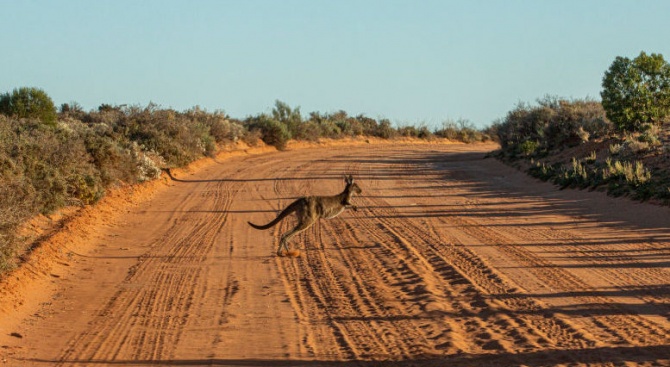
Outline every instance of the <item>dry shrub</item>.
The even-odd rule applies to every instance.
[[[262,140],[262,133],[260,129],[253,129],[251,130],[247,130],[243,136],[242,135],[241,139],[246,145],[253,147],[258,146]]]
[[[15,182],[10,178],[5,176],[0,183],[0,197],[2,197],[2,203],[0,203],[0,273],[13,268],[15,264],[15,256],[23,246],[23,239],[17,233],[18,226],[25,220],[31,216],[32,212],[27,199],[26,187],[19,182]]]
[[[13,133],[4,146],[6,156],[11,160],[13,167],[13,174],[20,177],[20,181],[34,189],[34,205],[40,212],[47,213],[66,205],[76,203],[89,204],[94,202],[102,196],[103,190],[99,173],[86,149],[83,139],[69,127],[60,127],[53,128],[32,120],[10,120],[8,125]]]
[[[504,120],[497,124],[496,129],[503,151],[514,157],[520,151],[519,145],[527,141],[535,141],[539,143],[536,155],[542,156],[554,151],[585,142],[590,139],[607,136],[613,131],[613,126],[607,119],[601,104],[595,101],[587,100],[566,100],[553,97],[546,97],[538,101],[538,105],[519,104],[515,109],[509,112]]]

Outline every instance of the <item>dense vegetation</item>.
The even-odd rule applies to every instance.
[[[609,194],[617,196],[623,195],[642,200],[652,199],[670,205],[670,150],[667,124],[670,119],[670,67],[660,55],[647,56],[644,52],[633,60],[617,57],[603,78],[602,103],[590,100],[566,100],[547,96],[535,105],[521,104],[507,114],[505,118],[493,125],[502,147],[498,156],[504,160],[525,169],[532,175],[546,181],[551,181],[563,187],[573,187],[606,190]]]
[[[378,120],[361,115],[353,117],[342,111],[330,114],[312,113],[306,118],[301,115],[300,110],[278,101],[271,114],[263,114],[236,121],[220,111],[209,112],[196,108],[181,112],[152,105],[146,107],[101,105],[97,110],[85,112],[77,103],[62,104],[58,112],[46,93],[36,88],[22,88],[0,96],[0,204],[0,271],[14,266],[16,255],[23,250],[24,242],[17,234],[17,226],[38,213],[47,214],[65,206],[92,204],[101,198],[110,187],[132,184],[160,177],[161,169],[183,166],[201,157],[214,155],[221,147],[241,141],[251,146],[264,143],[284,150],[289,139],[313,141],[323,138],[366,136],[388,139],[398,136],[405,136],[428,139],[440,137],[471,142],[487,139],[487,135],[479,131],[466,121],[448,122],[440,129],[431,131],[425,127],[411,127],[394,128],[388,120]]]

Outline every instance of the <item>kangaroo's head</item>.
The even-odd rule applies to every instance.
[[[343,204],[347,205],[351,205],[350,201],[353,196],[353,194],[360,194],[362,191],[358,185],[354,182],[354,179],[352,175],[348,175],[350,176],[345,176],[344,181],[345,179],[346,186],[344,190],[345,196]]]

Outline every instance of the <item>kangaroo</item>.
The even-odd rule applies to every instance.
[[[336,217],[349,207],[356,211],[357,207],[351,203],[351,199],[354,194],[360,194],[362,191],[354,181],[353,177],[350,175],[344,177],[346,185],[342,193],[332,196],[310,196],[299,198],[284,209],[276,218],[266,225],[258,225],[248,222],[249,225],[258,230],[263,230],[271,228],[293,212],[297,215],[298,223],[293,229],[288,231],[282,235],[277,253],[278,256],[284,256],[283,249],[288,253],[288,241],[296,235],[308,229],[320,218],[330,219]]]

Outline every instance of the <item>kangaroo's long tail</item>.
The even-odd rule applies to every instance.
[[[297,210],[302,199],[299,199],[294,202],[288,206],[273,220],[267,224],[263,225],[257,225],[248,221],[248,224],[254,228],[260,230],[265,230],[271,228],[277,224],[287,216]]]

